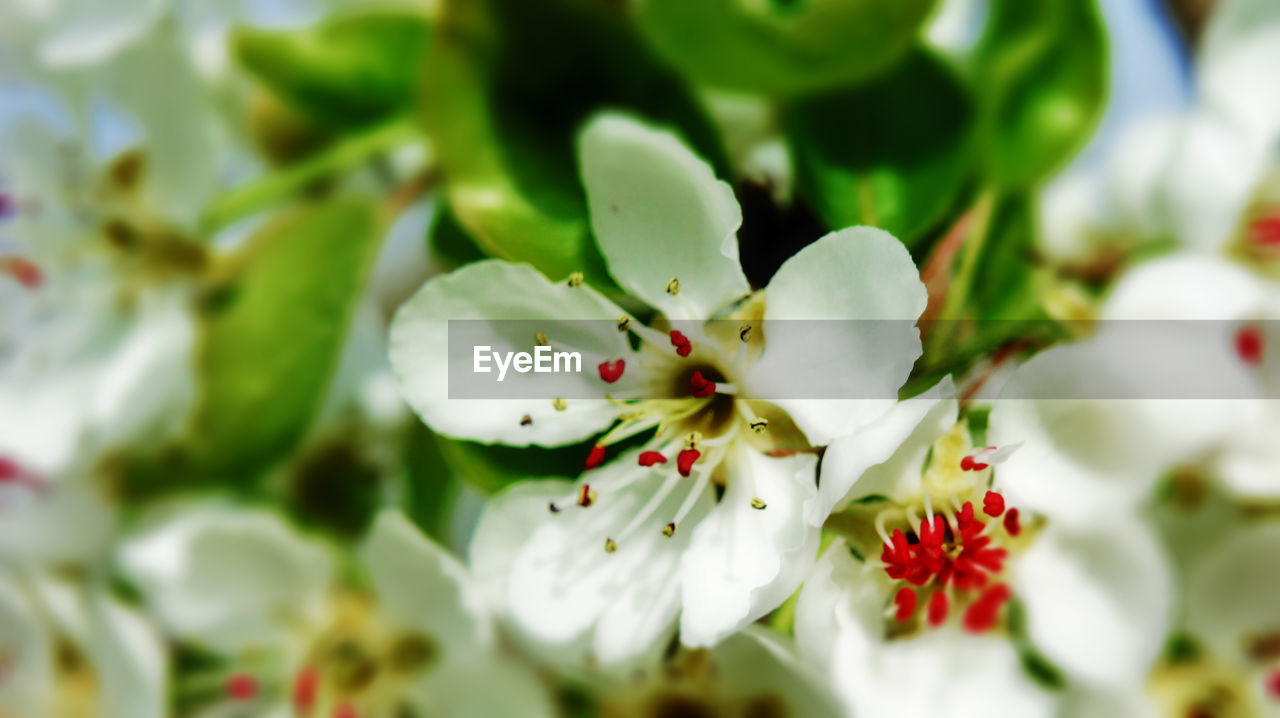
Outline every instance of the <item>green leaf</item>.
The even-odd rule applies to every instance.
[[[593,444],[589,441],[578,445],[550,449],[538,447],[511,447],[499,445],[487,445],[437,436],[440,451],[454,476],[483,494],[493,494],[520,480],[547,477],[577,478],[582,472],[585,458]]]
[[[699,81],[725,88],[778,95],[806,92],[865,80],[887,69],[915,44],[918,32],[934,5],[934,0],[643,0],[639,5],[639,21],[645,33],[664,58]]]
[[[440,20],[440,32],[428,53],[421,118],[432,140],[445,181],[446,196],[461,226],[491,255],[531,263],[555,280],[580,270],[597,283],[610,283],[592,238],[575,155],[575,135],[589,115],[606,108],[629,110],[655,123],[671,126],[722,170],[726,165],[718,139],[698,104],[679,78],[658,64],[621,14],[604,3],[558,0],[531,3],[524,0],[456,0],[447,4]]]
[[[485,253],[477,246],[475,241],[459,223],[456,216],[447,202],[441,201],[432,219],[428,234],[428,245],[431,252],[441,260],[449,270],[486,258]]]
[[[340,15],[306,30],[277,31],[242,28],[236,30],[231,39],[232,51],[239,63],[281,99],[319,124],[350,125],[370,122],[412,107],[422,57],[431,41],[431,24],[424,15],[400,10],[376,10]]]
[[[1107,95],[1107,39],[1094,0],[992,0],[987,29],[975,53],[975,85],[981,93],[982,125],[990,178],[999,185],[1013,188],[1030,186],[1059,168],[1086,140],[1100,117]]]
[[[287,456],[307,432],[329,385],[347,335],[347,329],[381,239],[380,223],[373,206],[365,201],[337,200],[287,210],[256,233],[242,252],[243,271],[203,307],[197,367],[200,394],[193,419],[190,452],[193,463],[205,472],[252,474]]]
[[[919,49],[885,76],[859,88],[839,90],[797,100],[784,107],[786,130],[793,151],[799,188],[830,227],[866,224],[884,228],[912,247],[956,201],[969,176],[973,159],[974,105],[956,75],[938,56]]]

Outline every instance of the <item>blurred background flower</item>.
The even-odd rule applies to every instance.
[[[1280,275],[1280,4],[1266,0],[12,0],[0,8],[0,717],[292,716],[306,718],[508,715],[622,716],[1013,715],[1229,717],[1280,714],[1280,587],[1275,586],[1280,457],[1276,450]],[[450,398],[447,320],[601,319],[581,383],[611,400],[474,400]],[[780,318],[902,320],[809,346],[805,332],[760,323]],[[1178,382],[1219,392],[1205,399],[1141,394]],[[1146,335],[1152,321],[1187,321],[1202,328]],[[818,383],[824,396],[761,397]],[[499,336],[514,348],[544,337]]]

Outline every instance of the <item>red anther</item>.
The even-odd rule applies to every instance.
[[[596,443],[591,449],[585,461],[585,469],[589,470],[597,467],[605,460],[605,446]]]
[[[673,329],[670,333],[671,344],[675,347],[678,355],[682,357],[686,357],[692,352],[692,346],[690,340],[681,332]]]
[[[625,369],[625,360],[620,358],[612,362],[605,361],[598,365],[598,369],[601,379],[607,383],[613,383],[622,377]]]
[[[677,457],[677,468],[680,475],[687,478],[691,472],[693,464],[701,457],[701,452],[696,449],[685,449],[680,451]]]
[[[980,534],[985,527],[985,524],[975,519],[973,506],[971,502],[965,502],[956,516],[957,528],[959,532],[961,541],[966,543]]]
[[[1005,502],[1002,495],[993,491],[987,491],[983,499],[984,513],[991,517],[998,517],[1005,512]]]
[[[915,590],[909,587],[903,587],[897,593],[894,598],[894,602],[896,606],[895,619],[900,622],[906,622],[914,613],[917,606],[917,596]]]
[[[5,273],[9,275],[27,289],[37,289],[43,284],[44,276],[39,266],[24,257],[16,256],[0,257],[0,273]]]
[[[664,464],[668,461],[664,455],[656,451],[644,451],[639,456],[638,462],[641,467],[650,467],[656,464]]]
[[[0,456],[0,482],[13,480],[21,478],[24,474],[21,468],[17,463],[6,457]]]
[[[930,626],[936,627],[945,622],[949,611],[949,603],[946,594],[941,591],[936,591],[931,597],[928,605],[927,614],[927,620]]]
[[[1264,348],[1264,337],[1261,331],[1255,326],[1246,326],[1239,329],[1235,336],[1235,350],[1241,360],[1250,365],[1258,365],[1262,363]]]
[[[994,627],[998,619],[1000,610],[1011,597],[1012,593],[1008,585],[1000,582],[991,586],[974,602],[966,610],[963,617],[963,624],[965,629],[973,633],[982,633]]]
[[[988,468],[990,464],[977,461],[974,456],[964,456],[960,462],[960,467],[962,471],[981,471]]]
[[[716,383],[708,380],[703,376],[702,372],[699,370],[694,372],[690,379],[690,383],[692,394],[695,398],[706,398],[712,396],[716,391]]]
[[[337,707],[334,711],[332,718],[359,718],[358,712],[353,704],[349,703],[343,703]]]
[[[580,506],[585,508],[591,506],[594,501],[593,493],[589,485],[584,483],[579,490],[579,495],[576,503]]]
[[[224,686],[224,691],[228,698],[239,701],[247,701],[252,699],[258,694],[258,681],[252,676],[245,673],[237,673],[228,677]]]
[[[1272,215],[1266,216],[1252,222],[1249,227],[1249,238],[1252,243],[1263,246],[1280,246],[1280,212]]]
[[[320,674],[315,668],[308,667],[303,669],[295,676],[293,686],[293,703],[297,713],[305,715],[311,711],[314,707],[319,687]]]
[[[1005,516],[1003,523],[1006,533],[1011,536],[1016,536],[1020,534],[1021,528],[1019,518],[1019,512],[1017,508],[1011,508]]]
[[[1266,688],[1271,697],[1280,701],[1280,669],[1275,669],[1266,677]]]

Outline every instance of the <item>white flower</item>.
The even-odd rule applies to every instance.
[[[797,633],[802,650],[826,668],[856,715],[1049,715],[1057,709],[1023,672],[1007,607],[1015,600],[1025,612],[1025,639],[1083,695],[1141,684],[1162,646],[1169,614],[1170,577],[1157,543],[1138,515],[1124,507],[1095,506],[1088,525],[1080,527],[1049,506],[1030,512],[1003,489],[1003,471],[1029,447],[1009,444],[973,449],[965,422],[957,423],[957,404],[945,383],[922,398],[902,403],[885,422],[832,444],[824,458],[821,480],[851,512],[833,518],[837,526],[852,516],[870,540],[860,546],[835,543],[805,585],[797,609]],[[1048,466],[1040,479],[1051,483],[1056,478]],[[884,450],[895,438],[900,444],[893,452]]]
[[[219,694],[208,715],[231,714],[251,706],[255,715],[329,715],[349,718],[393,714],[402,707],[430,714],[457,716],[550,716],[545,695],[535,679],[496,653],[494,631],[485,606],[462,565],[425,537],[400,513],[391,509],[379,514],[358,553],[372,586],[369,595],[335,581],[334,557],[326,546],[297,532],[272,513],[217,504],[182,509],[125,545],[121,562],[164,627],[175,637],[204,647],[225,660],[207,676],[188,676],[192,682],[212,681]]]
[[[0,571],[0,716],[64,716],[68,718],[161,718],[166,714],[167,660],[157,634],[137,613],[111,598],[104,587],[70,582],[43,572],[6,571]]]
[[[730,188],[672,135],[617,116],[603,116],[588,124],[578,143],[594,233],[617,283],[679,326],[668,333],[649,328],[577,278],[555,285],[529,267],[496,260],[478,263],[427,283],[397,314],[391,333],[391,355],[405,398],[430,427],[443,434],[489,443],[561,445],[599,435],[579,482],[526,484],[493,499],[472,546],[472,562],[527,637],[608,664],[637,656],[658,645],[679,619],[681,640],[688,646],[711,645],[774,608],[796,588],[817,547],[818,531],[802,522],[802,507],[814,495],[814,447],[869,422],[889,408],[920,350],[914,322],[925,305],[925,291],[904,247],[883,231],[862,227],[833,232],[786,261],[764,291],[752,294],[738,261],[735,232],[742,218]],[[448,319],[537,320],[553,347],[581,352],[584,365],[599,371],[569,376],[585,394],[609,399],[449,400]],[[492,322],[477,342],[498,350],[530,350],[535,333],[528,322]],[[823,332],[789,319],[891,319]],[[641,446],[604,461],[613,442],[647,435]],[[832,399],[786,398],[812,396],[817,385]],[[633,351],[628,334],[641,342]]]
[[[1130,505],[1148,495],[1154,482],[1175,466],[1201,465],[1241,497],[1268,497],[1280,494],[1275,443],[1269,439],[1277,407],[1271,398],[1280,384],[1280,364],[1272,350],[1275,340],[1265,321],[1280,316],[1280,297],[1274,287],[1243,266],[1205,254],[1181,253],[1144,263],[1121,277],[1102,307],[1099,333],[1084,342],[1052,348],[1037,355],[1012,374],[992,412],[993,442],[1026,439],[1028,447],[1011,458],[1000,476],[1021,503],[1038,510],[1053,506],[1086,522],[1096,505]],[[1161,399],[1185,385],[1203,399]]]
[[[1171,668],[1171,681],[1162,697],[1173,702],[1171,709],[1187,714],[1197,708],[1218,710],[1224,715],[1280,716],[1280,619],[1276,599],[1280,592],[1280,524],[1273,522],[1243,527],[1205,552],[1186,572],[1186,631],[1202,646],[1198,659]]]
[[[1241,236],[1249,204],[1275,160],[1280,131],[1280,93],[1270,76],[1270,69],[1280,62],[1280,10],[1271,0],[1225,0],[1216,6],[1197,49],[1195,68],[1195,101],[1187,111],[1151,115],[1123,129],[1115,152],[1095,171],[1071,171],[1052,184],[1044,195],[1041,222],[1046,250],[1060,260],[1075,262],[1104,259],[1108,250],[1128,250],[1138,243],[1172,235],[1185,247],[1216,251]]]
[[[760,626],[749,626],[710,649],[680,649],[656,671],[639,671],[625,679],[596,687],[599,714],[623,718],[638,718],[654,716],[803,716],[807,718],[835,717],[841,715],[839,705],[811,669],[799,659],[790,640]]]

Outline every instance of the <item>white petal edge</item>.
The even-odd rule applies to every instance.
[[[730,186],[716,178],[710,166],[670,132],[653,128],[622,115],[607,113],[591,118],[580,135],[578,148],[593,230],[613,277],[632,294],[674,319],[705,320],[751,290],[740,266],[736,234],[743,217]],[[679,293],[673,296],[666,291],[669,280],[680,279]]]
[[[770,397],[788,413],[813,444],[824,445],[881,415],[896,402],[897,394],[922,351],[916,321],[926,305],[927,295],[907,249],[889,233],[870,227],[852,227],[828,234],[784,262],[765,290],[765,352],[742,380],[748,396]],[[795,398],[813,396],[816,381],[832,399]]]
[[[520,324],[504,324],[502,320],[539,320],[546,323],[546,332],[553,346],[582,353],[582,374],[555,374],[561,380],[579,381],[586,392],[601,388],[591,361],[630,355],[625,336],[612,326],[624,312],[589,286],[570,287],[563,283],[555,285],[530,266],[495,260],[474,263],[449,274],[431,279],[399,309],[390,327],[390,358],[405,400],[432,430],[450,436],[489,443],[554,446],[582,440],[606,428],[619,412],[604,399],[569,400],[564,411],[555,410],[551,399],[450,399],[450,371],[471,370],[473,347],[449,347],[449,320],[482,320],[466,326],[466,335],[484,339],[494,351],[532,351],[535,331]],[[540,375],[508,373],[504,381],[511,385]],[[485,328],[483,321],[497,322]],[[521,421],[526,414],[532,422]]]

